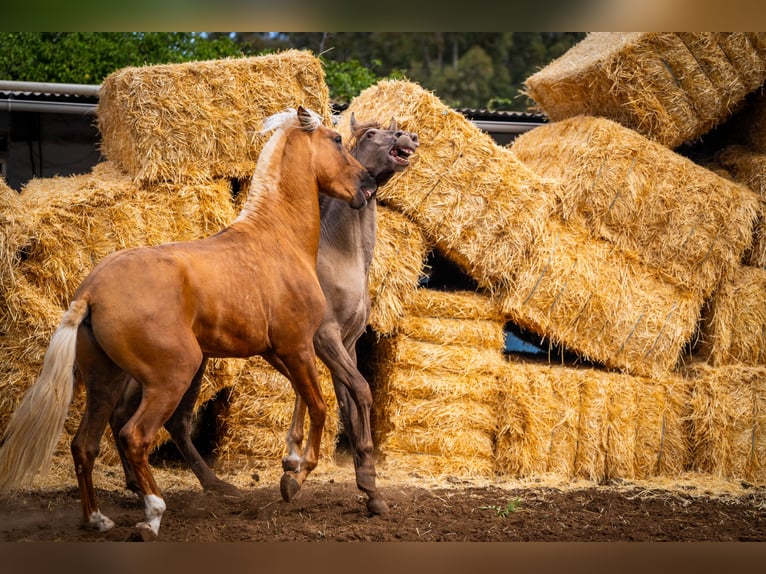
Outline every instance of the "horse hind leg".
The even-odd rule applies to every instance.
[[[149,449],[154,438],[160,428],[170,417],[178,405],[192,378],[194,371],[188,373],[188,377],[184,377],[185,368],[179,367],[176,371],[174,363],[172,370],[176,376],[168,374],[169,370],[165,370],[167,375],[143,380],[143,393],[137,410],[122,428],[117,438],[122,444],[126,459],[132,468],[144,499],[144,508],[145,520],[136,524],[136,528],[143,541],[156,540],[159,534],[160,523],[167,507],[149,465]]]
[[[131,466],[126,457],[122,443],[118,438],[120,431],[136,410],[141,401],[141,385],[134,379],[129,377],[125,389],[110,417],[109,422],[112,431],[125,476],[125,485],[127,489],[137,494],[140,494],[140,487],[136,476]]]
[[[370,414],[372,405],[372,395],[368,384],[357,368],[353,343],[349,343],[350,351],[344,346],[339,337],[332,332],[320,330],[315,339],[317,354],[332,374],[333,384],[338,401],[344,428],[353,450],[353,454],[357,487],[368,495],[367,508],[371,514],[386,514],[388,507],[377,488]]]
[[[81,326],[78,332],[77,364],[76,375],[86,387],[86,408],[79,426],[71,445],[71,449],[80,493],[83,524],[86,528],[92,528],[102,532],[111,529],[115,524],[100,511],[96,500],[92,477],[93,467],[99,452],[99,444],[110,415],[123,392],[127,379],[125,375],[103,352],[93,339],[92,332],[86,327]]]

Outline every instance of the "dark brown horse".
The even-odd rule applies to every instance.
[[[87,390],[86,409],[71,447],[81,496],[84,524],[104,532],[114,523],[98,510],[92,480],[92,471],[101,436],[131,377],[141,384],[141,401],[132,417],[118,430],[117,439],[145,501],[145,520],[136,525],[144,539],[156,538],[166,506],[148,465],[148,449],[157,431],[171,416],[200,374],[206,358],[262,356],[288,376],[297,394],[308,406],[310,422],[307,444],[296,466],[282,476],[282,491],[294,494],[317,463],[326,407],[320,392],[312,338],[322,319],[325,303],[315,270],[319,238],[319,192],[326,193],[361,209],[375,190],[374,178],[346,150],[338,133],[322,125],[322,118],[303,108],[267,119],[264,131],[277,129],[261,152],[245,206],[232,225],[210,238],[119,251],[105,258],[80,285],[49,346],[41,374],[12,417],[0,448],[0,487],[11,488],[23,483],[51,458],[71,400],[74,371]]]
[[[314,345],[317,354],[330,371],[339,405],[344,429],[352,446],[357,486],[368,495],[367,508],[373,514],[386,513],[387,507],[377,488],[370,418],[372,398],[368,383],[358,369],[356,359],[356,344],[366,328],[370,312],[368,276],[374,252],[377,216],[375,195],[369,198],[366,206],[359,210],[350,209],[345,202],[326,195],[320,195],[321,226],[317,264],[318,278],[327,302],[323,319],[314,337]],[[371,173],[379,187],[387,183],[395,173],[407,168],[410,157],[419,147],[418,135],[399,130],[393,118],[387,130],[374,123],[358,124],[353,114],[350,125],[354,143],[350,153]],[[177,447],[205,490],[228,494],[237,494],[237,488],[218,478],[201,457],[191,440],[192,417],[201,378],[201,371],[177,410],[165,425]],[[296,395],[295,409],[287,439],[289,453],[283,460],[284,471],[295,471],[299,466],[306,404]],[[115,435],[134,411],[140,399],[140,388],[134,384],[129,389],[110,421]],[[138,492],[138,485],[123,455],[127,487]],[[292,493],[282,492],[288,499]]]

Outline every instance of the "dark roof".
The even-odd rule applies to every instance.
[[[460,113],[468,119],[472,121],[511,122],[517,123],[526,122],[536,124],[544,123],[548,122],[546,114],[535,112],[525,112],[505,110],[496,110],[465,108],[453,108],[455,111]],[[347,104],[340,104],[332,102],[332,112],[338,114],[346,110],[350,106]]]
[[[499,122],[503,121],[516,122],[526,122],[538,124],[547,122],[547,118],[544,113],[532,112],[525,112],[505,110],[494,110],[466,108],[455,108],[455,110],[465,116],[467,119],[475,121],[488,121]]]

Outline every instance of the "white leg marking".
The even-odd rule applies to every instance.
[[[88,527],[96,529],[100,532],[104,532],[109,530],[114,527],[114,522],[106,516],[99,511],[96,511],[91,513],[89,518]]]
[[[154,535],[157,537],[162,516],[166,509],[166,504],[162,498],[156,495],[150,494],[144,495],[146,521],[135,525],[139,528],[149,528]]]

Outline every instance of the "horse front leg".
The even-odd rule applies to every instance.
[[[288,454],[282,459],[282,466],[284,471],[298,471],[302,448],[306,405],[296,392],[292,419],[286,437],[286,442],[288,450]]]
[[[304,404],[309,416],[309,430],[306,443],[295,470],[286,470],[280,482],[280,491],[284,501],[290,501],[296,496],[306,478],[318,463],[322,433],[326,417],[326,405],[321,392],[313,345],[307,345],[302,352],[287,356],[280,356],[280,360],[287,371],[294,390]],[[294,411],[294,422],[298,420],[295,414],[301,409],[299,404]]]
[[[298,470],[303,448],[304,428],[304,423],[306,411],[305,403],[301,399],[299,394],[295,391],[295,397],[293,413],[289,429],[286,435],[286,442],[288,453],[282,460],[282,467],[285,472],[289,471],[296,472]],[[262,355],[265,360],[281,374],[290,380],[290,374],[287,368],[279,357],[274,354],[269,352]]]

